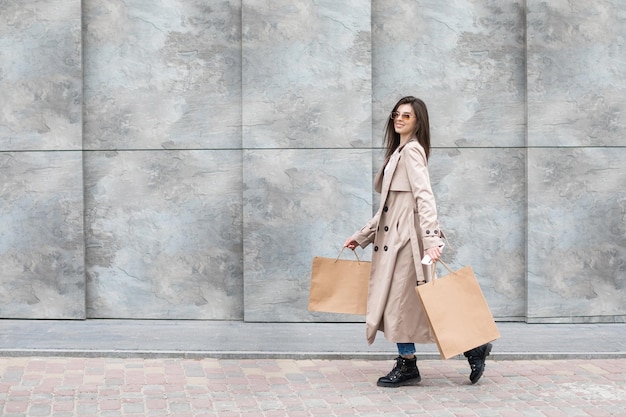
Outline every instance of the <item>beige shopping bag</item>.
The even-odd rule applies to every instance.
[[[445,263],[439,261],[451,272],[445,276],[416,287],[417,293],[421,300],[436,340],[441,357],[447,359],[499,338],[500,334],[471,266],[467,266],[453,272]]]
[[[365,315],[366,309],[371,261],[360,261],[355,251],[356,260],[347,260],[339,259],[343,249],[336,258],[314,257],[312,264],[310,291],[308,309],[311,311]]]

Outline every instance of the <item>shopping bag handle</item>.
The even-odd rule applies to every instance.
[[[440,263],[451,273],[455,272],[445,263],[445,262],[440,259],[437,259],[439,260],[433,262],[431,270],[431,282],[434,282],[436,279],[436,265],[438,261]]]
[[[336,262],[338,261],[340,256],[345,248],[345,246],[344,246],[339,253],[335,261]],[[352,251],[357,259],[357,261],[360,265],[360,260],[355,250]]]

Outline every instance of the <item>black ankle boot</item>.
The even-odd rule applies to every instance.
[[[419,383],[421,379],[416,363],[416,358],[404,358],[399,355],[396,359],[396,363],[393,369],[385,376],[378,379],[377,386],[386,387],[397,387],[407,385],[411,385]]]
[[[470,350],[464,353],[464,356],[467,357],[469,363],[471,368],[470,380],[473,385],[480,379],[483,374],[485,367],[485,361],[487,357],[490,353],[492,348],[492,343],[488,343]]]

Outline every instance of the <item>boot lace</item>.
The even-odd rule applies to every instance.
[[[401,377],[404,371],[405,373],[406,371],[406,367],[404,363],[401,358],[397,358],[396,363],[393,369],[386,376],[389,380],[394,381]]]

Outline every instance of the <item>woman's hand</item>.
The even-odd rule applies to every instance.
[[[433,262],[438,260],[440,258],[442,251],[440,247],[431,247],[433,248],[426,249],[425,252],[428,256],[429,255]]]
[[[352,250],[356,250],[354,249],[358,246],[358,242],[350,238],[348,238],[344,244],[344,247],[346,247]]]

